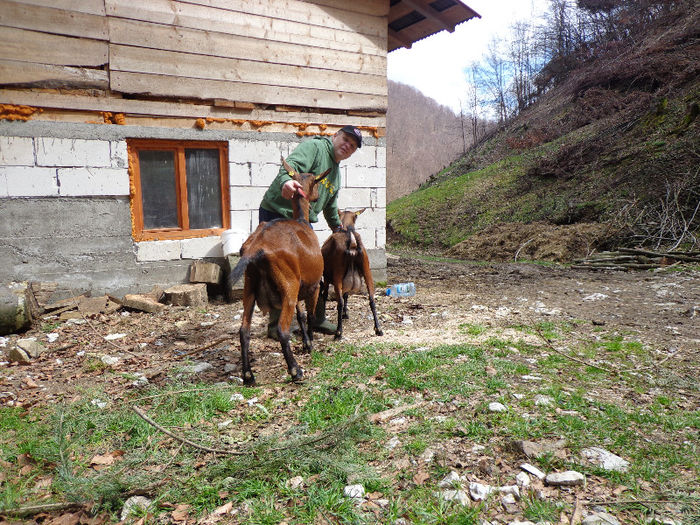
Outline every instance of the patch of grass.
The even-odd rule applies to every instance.
[[[474,336],[478,336],[487,331],[489,329],[484,326],[479,324],[463,323],[458,326],[459,330],[464,333]]]
[[[526,519],[535,522],[555,522],[558,520],[562,507],[562,503],[547,500],[543,500],[534,497],[524,499],[524,507],[523,514]]]

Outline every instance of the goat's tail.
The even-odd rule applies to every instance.
[[[354,257],[362,254],[363,246],[360,238],[353,225],[351,225],[346,227],[346,238],[345,255],[350,257]]]
[[[263,252],[264,251],[260,250],[251,256],[247,255],[242,255],[239,261],[236,266],[232,269],[227,278],[227,286],[230,291],[236,283],[240,280],[249,264],[258,260],[263,256]]]

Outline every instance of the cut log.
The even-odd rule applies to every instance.
[[[221,281],[222,271],[221,267],[218,264],[201,261],[196,261],[191,264],[189,281],[192,283],[200,283],[217,284]]]
[[[165,294],[167,302],[173,305],[180,306],[185,306],[206,307],[208,303],[206,284],[201,283],[195,284],[187,284],[177,285],[165,290]]]
[[[133,309],[150,313],[156,313],[162,311],[165,307],[165,305],[159,302],[149,295],[128,294],[123,297],[122,305],[127,308]]]

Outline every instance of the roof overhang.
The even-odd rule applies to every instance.
[[[388,25],[388,52],[402,47],[411,48],[412,44],[427,37],[445,30],[453,32],[457,25],[476,17],[482,17],[460,0],[391,0]]]

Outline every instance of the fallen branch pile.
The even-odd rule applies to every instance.
[[[672,266],[683,263],[700,264],[700,252],[683,252],[679,251],[657,252],[635,248],[621,248],[614,252],[602,252],[591,255],[585,258],[574,261],[572,268],[598,270],[646,270]]]

